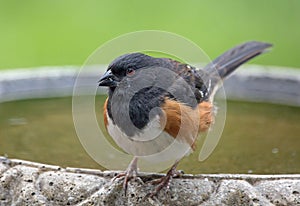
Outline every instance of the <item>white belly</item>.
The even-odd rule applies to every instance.
[[[184,155],[188,155],[190,153],[191,149],[190,145],[186,142],[182,141],[178,141],[179,138],[174,139],[173,137],[166,132],[162,130],[161,125],[159,121],[159,117],[157,116],[139,133],[132,137],[128,137],[118,126],[114,124],[108,116],[108,123],[107,128],[108,132],[113,139],[119,147],[123,149],[127,153],[134,155],[132,156],[143,157],[151,161],[160,162],[181,159]]]

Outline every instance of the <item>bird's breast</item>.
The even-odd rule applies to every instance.
[[[159,154],[161,160],[167,161],[174,158],[181,154],[186,155],[191,151],[191,146],[188,142],[179,140],[180,138],[176,139],[161,127],[161,122],[159,116],[156,117],[143,128],[140,132],[133,136],[128,136],[121,128],[117,125],[113,123],[109,116],[107,116],[107,123],[106,127],[109,134],[120,148],[121,148],[127,153],[131,154],[135,156],[151,156]]]

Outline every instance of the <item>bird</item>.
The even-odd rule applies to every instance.
[[[185,152],[184,156],[195,150],[197,137],[200,133],[208,131],[213,123],[216,112],[214,104],[214,97],[217,91],[224,80],[241,65],[253,58],[269,50],[273,44],[263,42],[253,41],[249,41],[236,46],[225,52],[202,68],[198,68],[189,64],[169,58],[165,58],[153,57],[140,52],[130,53],[122,55],[113,60],[108,66],[106,71],[101,77],[97,84],[102,87],[108,87],[108,96],[104,103],[103,114],[105,127],[108,133],[121,148],[134,156],[126,171],[116,176],[116,178],[124,177],[123,186],[126,195],[129,180],[138,174],[137,168],[139,156],[147,155],[164,150],[168,145],[172,141],[179,145],[188,148]],[[164,187],[169,187],[170,182],[173,177],[180,175],[176,168],[182,156],[178,155],[173,164],[164,177],[156,181],[157,187],[149,196],[153,197],[159,193]],[[151,137],[154,134],[160,137],[160,141],[154,141]],[[175,146],[174,155],[177,151]],[[138,141],[140,144],[133,144]]]

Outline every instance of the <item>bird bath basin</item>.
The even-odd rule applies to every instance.
[[[228,98],[237,99],[227,101],[227,112],[225,128],[218,146],[209,158],[203,162],[198,161],[199,148],[191,155],[180,162],[179,167],[187,173],[197,174],[202,173],[248,173],[265,174],[300,173],[300,129],[299,125],[300,119],[299,94],[296,85],[299,89],[299,76],[289,73],[276,70],[275,74],[269,68],[261,70],[258,66],[239,72],[227,81],[225,85]],[[5,155],[11,158],[16,158],[64,166],[94,168],[104,169],[89,157],[81,145],[76,135],[72,117],[72,98],[67,96],[72,95],[72,88],[76,75],[76,68],[46,68],[28,71],[22,70],[4,73],[0,80],[0,98],[2,102],[0,106],[0,155]],[[96,99],[96,111],[100,125],[102,125],[102,106],[106,95],[99,94]],[[274,103],[257,103],[252,101],[262,101]]]

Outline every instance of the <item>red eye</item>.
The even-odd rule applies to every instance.
[[[130,68],[128,69],[127,69],[126,73],[129,77],[130,76],[134,75],[135,71],[134,69]]]

